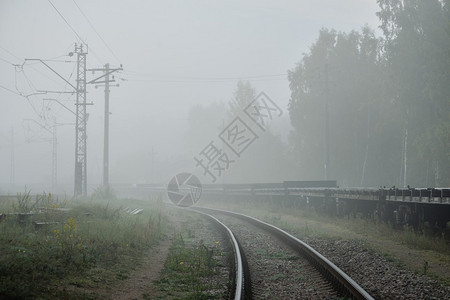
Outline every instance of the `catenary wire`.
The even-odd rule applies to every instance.
[[[23,97],[23,95],[21,95],[21,94],[17,92],[2,85],[0,85],[0,87],[16,95]]]
[[[275,81],[286,80],[287,76],[287,73],[271,74],[260,75],[232,76],[213,76],[209,77],[189,76],[163,76],[159,75],[126,70],[124,74],[130,77],[121,80],[135,82],[148,82],[171,83],[209,83],[228,82],[238,80],[267,81]]]
[[[21,61],[23,60],[11,52],[7,49],[0,45],[0,48],[6,52],[20,61]]]
[[[3,62],[7,63],[11,65],[15,65],[13,63],[5,59],[0,57],[0,60],[5,61]]]
[[[85,44],[86,44],[82,38],[80,36],[70,24],[66,19],[55,6],[50,0],[48,0],[48,1],[55,10],[64,21],[75,34],[79,40],[81,42]]]
[[[82,10],[75,0],[73,0],[74,3],[77,7],[80,12],[86,20],[90,26],[96,34],[106,47],[111,53],[120,64],[120,60],[119,59],[111,48],[106,42],[103,38],[95,28],[84,12]]]
[[[61,13],[51,1],[52,0],[47,0],[56,11],[68,26],[75,34],[79,40],[81,42],[86,45],[88,45],[87,44],[75,30]],[[99,62],[103,64],[103,62],[95,52],[90,47],[89,51],[96,57]]]

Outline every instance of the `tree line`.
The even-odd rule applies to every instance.
[[[321,29],[317,39],[294,67],[288,71],[288,80],[291,93],[288,109],[292,129],[287,143],[269,129],[257,141],[258,145],[249,149],[222,181],[226,183],[335,179],[340,186],[354,187],[403,186],[425,187],[450,185],[450,0],[378,0],[379,7],[380,35],[367,26],[348,32],[339,32],[333,29]],[[251,102],[257,94],[250,82],[239,81],[229,103],[214,103],[208,107],[196,106],[191,109],[187,134],[189,138],[188,148],[196,149],[205,136],[214,136],[225,124],[216,124],[218,120],[226,123]]]
[[[359,31],[337,32],[332,29],[322,29],[316,41],[288,75],[291,92],[289,111],[292,127],[290,145],[295,158],[294,163],[300,177],[337,179],[340,184],[347,186],[378,186],[382,185],[413,186],[450,186],[450,1],[428,0],[378,0],[381,37],[377,37],[372,29],[366,26]]]

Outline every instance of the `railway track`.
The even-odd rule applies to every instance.
[[[234,299],[272,298],[309,299],[334,299],[338,298],[373,299],[368,293],[346,274],[327,259],[308,245],[290,234],[272,225],[242,214],[221,210],[202,208],[189,208],[212,220],[229,238],[234,254],[234,269],[236,276],[234,280],[232,295]]]
[[[230,294],[232,299],[238,300],[243,299],[250,299],[251,297],[250,279],[249,274],[249,269],[243,253],[242,249],[235,236],[233,232],[223,223],[218,219],[210,214],[193,209],[189,209],[201,214],[209,219],[216,225],[218,229],[227,236],[233,253],[233,258],[232,267],[234,274],[233,282],[231,286],[232,290]]]

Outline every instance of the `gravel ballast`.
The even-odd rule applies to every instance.
[[[355,280],[362,287],[376,299],[450,299],[450,288],[442,286],[436,281],[431,279],[425,275],[421,275],[402,269],[394,262],[366,247],[360,241],[354,240],[329,240],[306,237],[299,237],[304,241],[321,253]]]

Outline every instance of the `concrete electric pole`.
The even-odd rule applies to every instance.
[[[109,116],[110,114],[109,105],[110,83],[115,82],[114,77],[110,78],[110,75],[115,72],[123,70],[122,65],[118,68],[111,68],[108,62],[103,68],[89,69],[89,71],[101,71],[105,73],[101,76],[96,78],[87,83],[90,84],[101,84],[95,86],[102,86],[101,83],[104,83],[105,91],[104,89],[105,97],[104,124],[104,145],[103,168],[103,187],[106,191],[109,187]],[[100,79],[104,79],[100,81]],[[118,84],[115,86],[119,86]]]
[[[325,71],[324,69],[325,75],[325,135],[324,133],[325,141],[325,151],[324,170],[324,174],[325,180],[329,180],[330,164],[330,157],[329,132],[329,83],[328,64],[325,64]]]

